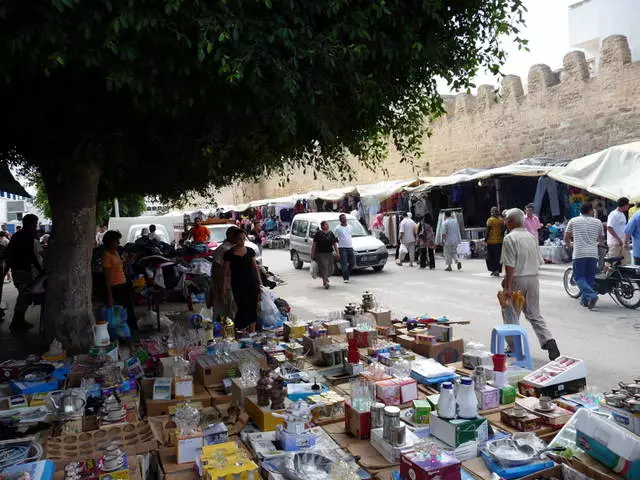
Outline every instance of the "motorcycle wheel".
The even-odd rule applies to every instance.
[[[564,274],[563,282],[566,293],[572,298],[577,299],[580,295],[580,290],[578,286],[573,277],[573,271],[572,267],[568,267]]]
[[[615,296],[619,303],[623,306],[630,309],[637,309],[640,305],[640,282],[626,281],[620,281],[613,291]]]

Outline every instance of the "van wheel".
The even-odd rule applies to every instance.
[[[297,252],[293,252],[295,253],[292,253],[291,257],[294,268],[299,270],[302,269],[303,265],[303,262],[301,261]]]
[[[379,272],[383,270],[384,266],[385,265],[378,265],[380,266],[376,266],[372,267],[374,271],[375,272]]]

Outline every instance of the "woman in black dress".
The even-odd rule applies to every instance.
[[[257,311],[260,294],[261,279],[255,257],[255,253],[252,249],[245,246],[246,235],[243,230],[237,229],[230,239],[234,246],[224,254],[224,272],[225,276],[223,298],[226,298],[226,290],[230,283],[237,309],[234,321],[236,330],[249,328],[254,332],[257,319]]]

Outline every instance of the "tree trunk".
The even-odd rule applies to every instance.
[[[44,321],[44,341],[47,346],[53,338],[59,339],[70,354],[84,351],[94,340],[93,329],[94,319],[92,301],[92,282],[91,259],[95,240],[96,208],[100,167],[95,163],[87,161],[74,165],[73,174],[68,173],[60,175],[43,175],[52,213],[53,233],[46,259],[46,269],[50,274],[47,285]]]

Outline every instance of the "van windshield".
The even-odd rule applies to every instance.
[[[352,226],[352,237],[361,237],[369,235],[360,222],[354,219],[347,219],[347,223]],[[334,232],[335,230],[340,224],[339,220],[329,220],[328,222],[330,231]]]

